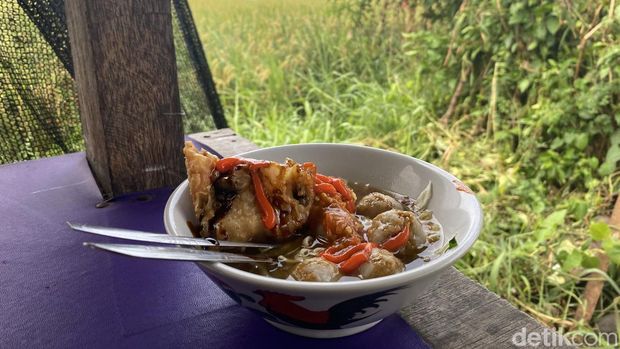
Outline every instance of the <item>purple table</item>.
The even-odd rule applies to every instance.
[[[112,239],[70,231],[64,221],[70,221],[163,232],[162,212],[171,189],[163,189],[121,197],[102,208],[94,207],[102,200],[82,152],[51,158],[0,166],[0,348],[31,347],[197,347],[220,348],[256,347],[337,348],[354,347],[423,348],[428,347],[401,317],[394,315],[364,333],[340,339],[321,340],[299,337],[277,330],[252,313],[237,305],[221,291],[192,263],[141,260],[92,250],[81,246],[84,241],[112,241]]]

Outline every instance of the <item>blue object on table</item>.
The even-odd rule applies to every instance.
[[[89,235],[70,230],[65,222],[70,221],[164,233],[162,217],[164,205],[172,189],[162,189],[119,197],[102,209],[94,206],[102,200],[82,152],[56,157],[0,166],[0,348],[33,347],[65,348],[70,347],[126,347],[281,348],[394,348],[429,348],[400,316],[394,315],[367,331],[350,337],[326,340],[298,337],[276,329],[251,312],[237,305],[212,283],[194,263],[136,259],[92,250],[82,246],[83,241],[110,242],[111,238]]]

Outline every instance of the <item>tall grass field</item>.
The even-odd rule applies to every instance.
[[[455,174],[473,189],[484,206],[485,226],[480,238],[468,255],[457,264],[458,269],[542,322],[567,334],[617,330],[608,325],[618,314],[620,242],[601,218],[609,214],[619,188],[616,164],[620,158],[619,107],[620,46],[618,41],[620,10],[614,1],[590,2],[473,1],[453,2],[410,1],[190,0],[193,13],[231,128],[262,146],[307,142],[342,142],[362,144],[398,151],[433,163]],[[591,319],[583,319],[578,310],[585,302],[584,289],[588,278],[601,277],[605,285]],[[603,254],[611,260],[609,268],[603,272],[598,269]],[[208,126],[192,119],[190,132]]]

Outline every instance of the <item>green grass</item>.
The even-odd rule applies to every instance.
[[[195,19],[205,42],[210,64],[232,127],[261,145],[319,141],[340,141],[357,142],[396,147],[410,153],[420,149],[411,142],[420,136],[419,129],[435,119],[433,113],[426,108],[418,91],[412,91],[399,82],[398,71],[409,74],[402,66],[410,63],[391,58],[384,48],[398,46],[391,42],[402,40],[400,33],[394,32],[385,43],[375,45],[370,35],[366,38],[354,38],[342,28],[347,20],[341,19],[323,2],[286,1],[228,2],[192,2]]]
[[[552,184],[525,170],[541,155],[536,151],[547,141],[539,139],[546,131],[546,124],[537,122],[534,129],[521,128],[517,153],[503,142],[502,126],[516,120],[502,119],[505,109],[516,115],[532,114],[535,121],[538,106],[516,107],[501,100],[497,103],[497,131],[484,131],[489,107],[484,106],[446,124],[439,122],[455,86],[455,71],[440,66],[446,51],[431,49],[446,44],[447,39],[421,33],[402,36],[408,22],[403,11],[393,11],[386,15],[371,7],[360,19],[329,1],[273,0],[249,1],[192,0],[191,6],[230,125],[242,135],[262,146],[307,142],[349,142],[395,150],[435,163],[459,177],[476,191],[484,206],[485,226],[481,236],[469,255],[457,264],[459,269],[543,322],[562,330],[592,331],[592,324],[577,323],[574,313],[581,299],[585,279],[580,268],[563,269],[566,254],[589,246],[588,222],[611,206],[612,194],[617,187],[615,177],[588,177],[578,186]],[[618,272],[612,265],[604,293],[593,320],[615,311]],[[421,49],[412,43],[425,43],[430,50]],[[473,100],[468,105],[480,106],[482,102]],[[550,169],[533,169],[541,173]]]

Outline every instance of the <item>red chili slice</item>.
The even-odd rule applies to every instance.
[[[215,167],[217,171],[221,173],[225,173],[230,171],[235,167],[240,164],[243,163],[243,159],[231,157],[229,158],[225,158],[221,159],[217,162]]]
[[[375,244],[369,243],[363,243],[364,247],[362,250],[355,253],[347,260],[339,264],[339,267],[342,273],[346,274],[350,274],[357,270],[361,265],[365,263],[370,259],[370,255]]]
[[[382,244],[381,247],[391,252],[395,252],[397,251],[406,244],[409,238],[410,234],[409,224],[406,224],[402,231],[395,235],[391,237]]]
[[[231,171],[238,165],[243,164],[247,164],[250,171],[251,176],[255,192],[256,201],[262,213],[262,220],[265,227],[270,230],[274,228],[277,223],[277,217],[273,207],[266,196],[260,179],[257,173],[258,168],[268,167],[271,163],[271,162],[263,160],[247,159],[241,158],[230,157],[218,160],[215,167],[220,173],[225,173]]]
[[[325,250],[325,253],[329,253],[332,254],[347,247],[359,244],[361,242],[361,238],[357,235],[356,235],[349,237],[338,240],[339,242],[336,243]]]
[[[339,263],[343,262],[348,259],[354,254],[364,249],[365,247],[365,243],[361,243],[353,246],[346,247],[334,253],[328,253],[327,249],[321,256],[325,259],[331,262],[335,263]]]
[[[337,191],[332,184],[326,183],[317,183],[319,184],[315,184],[314,189],[315,193],[326,193],[330,195],[333,195],[337,193]]]
[[[343,180],[339,178],[335,179],[333,179],[331,183],[342,196],[344,199],[348,201],[352,199],[351,193],[349,191],[346,187],[346,186]]]
[[[277,219],[275,211],[271,204],[268,200],[264,192],[262,184],[257,172],[253,170],[251,172],[251,176],[255,191],[255,195],[260,208],[262,212],[262,221],[265,227],[270,230],[274,228],[277,222]]]
[[[242,164],[248,164],[250,169],[255,169],[269,166],[271,163],[270,161],[262,160],[250,159],[231,157],[218,160],[215,167],[218,172],[225,173],[231,171],[235,166]]]
[[[336,192],[341,195],[346,203],[346,208],[349,212],[354,213],[356,208],[351,191],[347,187],[344,181],[340,178],[331,177],[327,176],[317,173],[315,176],[315,181],[322,187],[318,187],[315,183],[315,192],[319,193],[321,192],[325,192],[333,196]],[[322,184],[328,184],[332,186],[334,190],[331,190],[331,188],[327,189],[328,187]]]
[[[318,179],[323,182],[331,183],[332,178],[329,177],[318,173],[314,176]]]
[[[316,173],[316,165],[314,163],[310,162],[306,162],[302,164],[303,165],[301,166],[310,171],[314,174]]]

